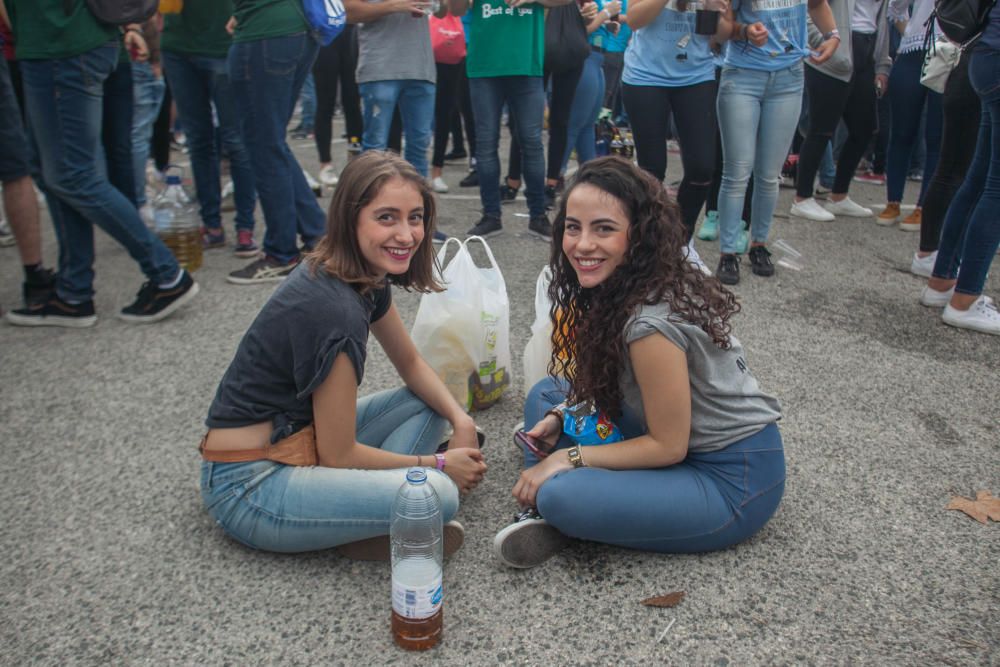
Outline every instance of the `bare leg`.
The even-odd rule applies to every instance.
[[[3,204],[14,236],[16,240],[22,264],[30,266],[40,264],[42,260],[41,253],[41,243],[38,205],[32,180],[28,175],[17,180],[4,183],[3,190]]]

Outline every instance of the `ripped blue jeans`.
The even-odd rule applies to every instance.
[[[587,467],[559,473],[545,482],[537,493],[537,509],[546,521],[568,536],[641,550],[669,553],[694,553],[723,549],[746,540],[764,526],[777,509],[784,491],[785,465],[782,441],[777,425],[773,423],[754,434],[715,452],[690,452],[682,462],[665,468],[634,470],[611,470]],[[565,399],[565,390],[551,379],[545,379],[534,386],[527,398],[524,413],[526,428],[531,428],[550,408]],[[627,413],[616,421],[626,439],[640,436],[643,431],[635,419]],[[573,445],[564,435],[556,448]],[[534,465],[535,459],[528,451],[525,465]]]

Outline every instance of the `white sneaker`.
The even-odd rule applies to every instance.
[[[336,186],[339,181],[339,178],[332,164],[326,164],[319,172],[318,177],[320,182],[324,185],[330,187]]]
[[[431,184],[433,191],[439,193],[447,193],[449,189],[448,186],[440,176],[432,179]]]
[[[304,169],[302,171],[308,186],[318,198],[322,196],[322,185],[310,174]]]
[[[835,219],[834,215],[818,204],[815,199],[811,197],[800,202],[794,202],[790,210],[790,215],[815,221],[832,221]]]
[[[942,313],[942,321],[947,324],[956,327],[969,329],[985,333],[1000,335],[1000,315],[992,298],[981,295],[972,305],[969,309],[964,311],[953,308],[949,303]]]
[[[854,202],[847,196],[843,200],[839,201],[828,200],[825,206],[827,211],[837,216],[856,217],[873,217],[873,211]]]
[[[6,247],[14,245],[16,242],[8,223],[0,212],[0,247]]]
[[[692,239],[685,248],[685,256],[688,261],[699,269],[705,276],[712,277],[712,272],[702,259],[695,247]]]
[[[233,197],[235,191],[233,182],[230,178],[223,187],[221,191],[221,199],[224,199]]]
[[[910,272],[914,275],[927,278],[931,277],[938,253],[935,251],[924,257],[920,257],[918,253],[915,253],[911,262]]]
[[[943,308],[949,304],[950,300],[954,293],[954,287],[944,291],[939,291],[929,287],[925,286],[922,292],[919,300],[920,304],[929,307]]]

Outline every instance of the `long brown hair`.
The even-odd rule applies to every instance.
[[[549,366],[549,374],[570,380],[570,403],[590,402],[613,417],[620,415],[622,392],[619,384],[628,352],[624,334],[628,322],[643,305],[667,304],[670,313],[703,329],[721,349],[730,349],[730,317],[740,310],[734,295],[716,279],[707,277],[686,259],[686,233],[676,205],[659,182],[629,161],[617,156],[608,156],[585,163],[568,186],[554,222],[550,262],[553,277],[550,288],[553,354]],[[575,270],[562,250],[567,202],[575,187],[590,184],[618,200],[629,218],[628,241],[625,258],[605,281],[590,289],[581,288]]]
[[[436,256],[431,243],[435,229],[436,217],[435,200],[426,180],[404,159],[390,152],[367,151],[351,161],[342,172],[328,211],[326,233],[306,259],[314,272],[322,268],[327,274],[354,285],[363,293],[381,286],[383,281],[372,274],[361,252],[357,237],[359,213],[374,199],[389,180],[399,178],[413,185],[422,196],[424,213],[424,239],[418,247],[406,272],[398,275],[388,275],[385,280],[404,289],[422,292],[442,292],[443,288],[435,279]]]

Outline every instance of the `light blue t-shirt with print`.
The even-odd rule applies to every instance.
[[[677,87],[693,85],[714,79],[715,73],[715,62],[709,44],[709,36],[695,34],[695,9],[698,3],[690,2],[685,12],[678,12],[676,0],[669,0],[664,8],[650,24],[635,30],[625,54],[622,81],[630,85],[644,86]]]
[[[603,25],[592,33],[589,37],[589,42],[593,45],[603,48],[606,52],[615,53],[621,53],[625,51],[632,31],[628,26],[622,23],[617,34],[613,34]],[[620,14],[627,14],[627,0],[622,0]],[[598,11],[604,8],[605,0],[597,0],[598,7]]]
[[[725,66],[771,71],[776,71],[790,67],[809,55],[807,32],[807,0],[736,0],[733,6],[738,23],[749,25],[760,21],[769,31],[767,43],[762,47],[755,46],[746,41],[729,41],[726,47]]]

